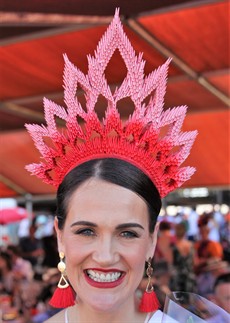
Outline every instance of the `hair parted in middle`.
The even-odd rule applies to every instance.
[[[149,214],[149,228],[150,232],[153,232],[161,207],[161,199],[158,191],[152,181],[139,169],[133,165],[125,161],[114,158],[103,158],[101,159],[95,159],[84,163],[76,167],[69,173],[68,173],[59,187],[57,193],[57,209],[56,213],[58,220],[59,229],[63,228],[68,210],[68,206],[71,199],[72,195],[78,187],[89,179],[94,178],[100,179],[123,187],[132,191],[142,198],[147,203]]]

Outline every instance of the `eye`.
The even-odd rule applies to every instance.
[[[80,229],[75,232],[75,234],[79,235],[88,236],[94,236],[95,234],[95,233],[92,229],[88,228],[83,228],[85,229]]]
[[[121,231],[121,236],[127,239],[137,238],[138,236],[139,235],[135,232],[131,231],[123,231],[122,233]]]

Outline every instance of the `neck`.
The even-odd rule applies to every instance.
[[[132,300],[124,303],[118,307],[107,311],[103,311],[97,310],[82,302],[80,302],[74,307],[72,311],[72,316],[70,313],[70,322],[90,322],[99,323],[118,322],[122,323],[131,322],[144,323],[146,317],[146,313],[140,313],[136,308],[136,300]]]

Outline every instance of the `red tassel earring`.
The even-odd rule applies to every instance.
[[[141,299],[141,301],[139,307],[139,311],[142,312],[152,312],[156,311],[159,307],[160,304],[154,291],[154,288],[151,282],[151,278],[153,273],[153,269],[151,265],[151,258],[149,258],[148,261],[148,268],[147,266],[146,274],[148,278],[148,283],[145,291]]]
[[[61,273],[61,277],[59,281],[58,286],[49,302],[50,305],[57,308],[64,308],[75,305],[75,299],[76,295],[72,288],[64,276],[66,266],[63,260],[64,258],[64,254],[65,253],[61,252],[59,253],[60,261],[58,264],[58,269]]]

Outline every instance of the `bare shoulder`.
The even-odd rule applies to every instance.
[[[45,323],[65,323],[65,318],[64,316],[65,310],[63,310],[59,312],[47,320],[43,322]]]

